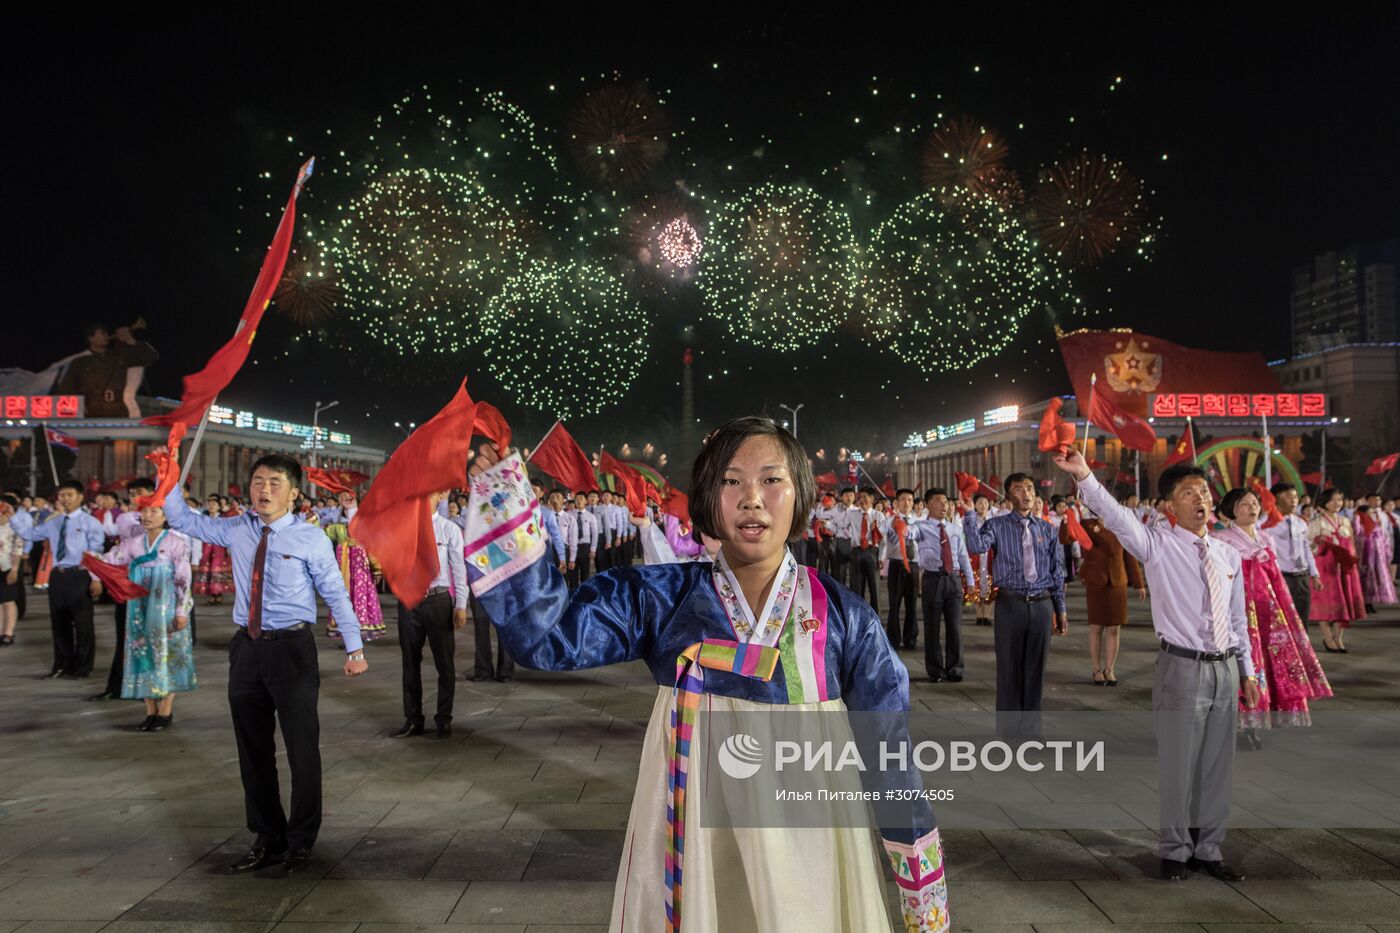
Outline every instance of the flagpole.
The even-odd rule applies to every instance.
[[[40,422],[44,438],[45,446],[47,452],[54,484],[56,488],[60,481],[58,475],[50,441],[46,422]]]
[[[1083,445],[1083,454],[1086,459],[1088,458],[1088,446],[1090,423],[1090,413],[1092,412],[1096,389],[1097,373],[1091,373],[1091,389],[1089,405],[1087,411],[1083,413],[1085,417],[1085,429]]]
[[[1186,426],[1192,465],[1196,465],[1197,453],[1197,448],[1194,436],[1192,417],[1188,415],[1186,418]]]
[[[1264,484],[1266,489],[1272,488],[1272,468],[1271,464],[1272,450],[1272,446],[1269,434],[1267,418],[1267,414],[1261,413],[1263,432],[1264,456],[1264,467],[1265,473]]]
[[[1141,451],[1135,450],[1134,490],[1134,495],[1140,497],[1141,493],[1140,473],[1141,469]]]
[[[554,424],[535,447],[531,449],[530,453],[526,458],[527,463],[532,459],[533,455],[548,439],[556,428],[563,422],[557,419]]]
[[[1326,427],[1322,428],[1321,443],[1320,466],[1318,486],[1316,495],[1320,498],[1322,492],[1326,481],[1326,453],[1327,431]]]

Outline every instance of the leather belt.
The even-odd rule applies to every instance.
[[[426,592],[426,597],[430,597],[440,595],[451,595],[451,587],[441,586],[431,588]]]
[[[1281,571],[1284,576],[1298,578],[1308,578],[1309,574],[1306,570],[1294,572]]]
[[[1051,598],[1052,594],[1048,591],[1032,594],[1024,594],[1002,589],[998,592],[998,598],[1006,598],[1018,601],[1023,601],[1029,603],[1043,601]]]
[[[263,629],[260,633],[258,640],[263,641],[271,641],[300,635],[307,631],[309,627],[308,623],[300,622],[293,625],[276,629]],[[246,637],[246,627],[243,630]]]
[[[1234,647],[1224,652],[1212,652],[1194,651],[1174,645],[1165,641],[1160,641],[1160,650],[1172,655],[1198,661],[1207,662],[1223,661],[1237,656],[1237,651]]]

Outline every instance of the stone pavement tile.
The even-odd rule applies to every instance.
[[[373,826],[383,821],[397,805],[389,801],[346,801],[334,802],[326,801],[323,806],[323,817],[326,823],[347,826]]]
[[[376,826],[380,829],[415,827],[434,829],[477,830],[503,829],[516,808],[515,803],[478,801],[470,804],[459,802],[448,808],[439,803],[427,801],[405,801],[397,804]]]
[[[1332,829],[1333,834],[1387,861],[1400,868],[1400,832],[1392,830],[1364,829]]]
[[[944,851],[945,868],[950,880],[959,883],[971,880],[1016,880],[1017,876],[980,830],[940,828],[940,835]]]
[[[1144,824],[1125,808],[1115,804],[1093,803],[1057,803],[1052,806],[1002,803],[1001,808],[1014,823],[1017,828],[1032,829],[1074,829],[1087,828],[1110,829],[1142,829]]]
[[[335,879],[356,880],[423,879],[453,837],[454,830],[427,831],[420,829],[375,829],[363,837],[332,869],[326,877]]]
[[[170,826],[207,827],[219,827],[244,823],[246,816],[241,786],[239,785],[224,797],[211,799],[174,797],[163,800],[151,800],[155,805],[140,814],[139,822],[152,828]]]
[[[463,881],[521,881],[543,834],[541,830],[461,830],[455,835],[427,874],[428,880]]]
[[[0,933],[11,933],[29,921],[17,920],[15,921],[0,921]]]
[[[1091,852],[1109,871],[1113,877],[1121,879],[1157,879],[1159,870],[1159,857],[1157,853],[1157,833],[1152,830],[1071,830],[1069,835]]]
[[[370,778],[360,780],[357,786],[344,796],[345,802],[423,800],[449,804],[461,800],[474,783],[468,779],[456,779],[428,778],[419,780],[398,782]]]
[[[174,878],[200,859],[219,848],[242,829],[236,825],[215,828],[193,827],[175,827],[153,830],[107,858],[84,873],[84,878]]]
[[[1271,923],[1267,926],[1262,926],[1257,923],[1202,923],[1206,933],[1370,933],[1381,928],[1374,926],[1367,926],[1363,923]],[[1120,927],[1111,927],[1115,930]]]
[[[50,797],[28,801],[4,810],[0,822],[8,828],[13,825],[30,826],[55,826],[60,827],[74,825],[93,826],[99,824],[118,824],[133,819],[157,806],[159,802],[154,800],[127,800],[115,799],[98,801]]]
[[[102,928],[105,933],[265,933],[268,923],[256,921],[198,921],[192,922],[183,920],[151,921],[130,921],[118,920]]]
[[[940,805],[938,809],[938,821],[941,828],[974,830],[1001,829],[1013,830],[1018,828],[1014,820],[1000,807],[995,804],[959,801],[955,803]]]
[[[46,757],[24,758],[5,771],[7,787],[22,780],[46,778],[68,778],[82,776],[97,776],[108,775],[132,763],[133,759],[125,758],[96,758],[86,759],[75,754],[71,757]],[[14,749],[13,754],[20,758],[20,752]]]
[[[530,781],[523,781],[493,778],[477,780],[461,799],[463,803],[487,802],[532,803],[579,803],[583,790],[583,782],[576,780],[537,779]]]
[[[446,923],[467,885],[460,882],[434,881],[370,881],[324,880],[284,918],[289,921],[336,921],[347,920],[437,924]]]
[[[1400,894],[1373,882],[1364,880],[1256,881],[1247,880],[1233,885],[1236,889],[1280,921],[1321,923],[1352,922],[1365,923],[1375,919],[1400,917]]]
[[[451,923],[534,923],[538,924],[599,923],[606,924],[610,918],[614,887],[613,881],[601,882],[479,882],[471,884],[452,914]]]
[[[1069,924],[1102,923],[1105,915],[1071,882],[1045,881],[960,881],[955,888],[950,888],[950,911],[957,929],[968,927],[979,930],[983,924],[1056,922]]]
[[[1292,828],[1356,827],[1400,829],[1400,803],[1356,803],[1325,801],[1300,805],[1295,803],[1257,804],[1250,806],[1249,810],[1274,826]]]
[[[1114,874],[1096,858],[1093,853],[1066,832],[1049,830],[1023,830],[1019,831],[987,830],[984,835],[1018,877],[1024,880],[1068,880],[1114,878]]]
[[[167,883],[123,914],[122,920],[179,921],[274,921],[282,918],[318,884],[313,878],[264,878],[246,875],[237,877],[200,877],[178,878]]]
[[[1377,883],[1380,884],[1390,890],[1400,893],[1400,880],[1386,879],[1376,879]]]
[[[597,759],[601,747],[600,743],[577,743],[560,741],[549,745],[510,747],[503,749],[497,760],[504,761],[526,759],[530,760],[571,761],[591,761]]]
[[[1034,930],[1038,933],[1203,933],[1202,925],[1189,922],[1168,922],[1148,923],[1109,924],[1105,923],[1079,924],[1035,923]],[[1256,925],[1248,925],[1247,929],[1254,931],[1266,930],[1270,933],[1276,933],[1278,927],[1271,925],[1262,928]]]
[[[0,875],[7,874],[4,869],[4,864],[9,860],[53,836],[53,830],[40,827],[5,826],[4,830],[0,832]]]
[[[125,879],[97,880],[76,885],[71,879],[27,878],[0,891],[0,920],[113,920],[161,886],[162,881],[153,879]]]
[[[613,780],[635,785],[638,773],[638,761],[600,760],[597,761],[572,761],[568,762],[546,761],[540,764],[536,778],[544,780],[578,779],[591,780]]]
[[[434,777],[477,781],[485,779],[495,779],[528,781],[536,777],[549,763],[538,760],[517,759],[504,761],[493,758],[458,760],[434,772]],[[570,776],[574,762],[564,762],[556,777]]]
[[[1273,918],[1232,887],[1199,875],[1192,875],[1186,882],[1173,882],[1144,880],[1090,881],[1075,882],[1080,890],[1114,923],[1148,923],[1165,918],[1184,922],[1230,921],[1270,922]]]
[[[615,882],[627,832],[621,830],[551,830],[544,832],[523,879],[528,882],[568,881],[573,882]]]
[[[1335,834],[1325,830],[1297,830],[1251,829],[1244,831],[1245,835],[1278,852],[1300,865],[1318,878],[1328,880],[1391,878],[1396,877],[1396,867],[1383,859]]]
[[[111,775],[89,775],[85,776],[48,777],[38,778],[6,788],[6,796],[18,798],[41,796],[80,796],[88,799],[99,800],[119,796],[128,796],[127,792],[139,787],[141,783],[128,778],[117,778]]]
[[[626,829],[631,805],[617,804],[588,804],[570,803],[564,804],[528,802],[518,804],[504,827],[508,829],[562,829],[566,830],[587,829]]]
[[[110,925],[108,921],[52,921],[36,920],[25,923],[16,929],[31,933],[96,933],[100,930],[105,929]]]
[[[354,933],[359,925],[356,921],[334,922],[313,922],[300,923],[292,922],[279,922],[269,930],[263,925],[259,933]],[[435,927],[434,929],[445,931],[445,927]]]
[[[634,795],[635,787],[635,781],[615,781],[604,779],[586,781],[577,802],[584,803],[630,803]]]
[[[531,924],[525,928],[525,933],[606,933],[608,928],[606,924],[592,925],[579,925]]]
[[[522,924],[446,924],[384,923],[361,923],[355,933],[526,933],[527,928]],[[284,931],[279,929],[272,933],[300,933],[294,929]]]

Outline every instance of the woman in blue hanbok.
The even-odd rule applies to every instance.
[[[614,568],[570,591],[547,553],[524,463],[513,453],[484,446],[472,469],[472,495],[468,510],[467,561],[473,589],[518,664],[541,670],[575,670],[640,659],[650,668],[659,688],[647,732],[614,896],[611,931],[802,931],[806,933],[890,929],[881,864],[893,869],[905,931],[941,931],[949,928],[941,844],[928,804],[916,804],[906,825],[881,827],[883,859],[868,828],[828,823],[832,828],[721,828],[713,818],[708,769],[707,714],[784,710],[885,712],[883,720],[899,722],[882,739],[907,740],[908,676],[871,607],[826,575],[797,563],[787,547],[801,532],[816,492],[806,456],[791,435],[767,418],[742,418],[712,433],[695,465],[691,494],[692,517],[699,531],[723,543],[714,560]],[[874,769],[864,777],[880,787],[919,792],[918,774]],[[807,719],[837,739],[839,715]]]
[[[188,620],[193,603],[189,540],[167,528],[163,509],[156,507],[141,509],[142,533],[126,538],[101,557],[105,563],[126,567],[130,581],[148,590],[147,595],[127,602],[125,658],[121,697],[144,700],[148,717],[140,726],[141,731],[162,731],[172,724],[174,694],[195,689],[196,679]],[[93,576],[94,590],[102,584]]]

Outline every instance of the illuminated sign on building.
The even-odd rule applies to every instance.
[[[1322,417],[1327,415],[1327,396],[1320,393],[1303,394],[1291,393],[1276,394],[1214,393],[1164,393],[1152,396],[1151,402],[1152,416],[1165,418],[1178,417]]]
[[[905,448],[922,448],[927,446],[927,443],[922,435],[916,432],[908,436],[904,444]]]
[[[48,395],[40,396],[8,395],[3,398],[4,418],[11,420],[30,419],[42,421],[52,419],[70,419],[84,417],[84,398],[75,395],[53,396]]]
[[[1019,421],[1019,406],[1012,405],[997,408],[985,412],[983,418],[983,426],[991,426],[1012,423]]]
[[[937,429],[937,437],[941,440],[963,435],[974,433],[976,428],[976,424],[975,419],[969,419],[952,425],[940,425]]]
[[[249,411],[237,411],[221,406],[211,406],[209,419],[210,423],[260,431],[290,437],[296,437],[311,442],[313,435],[313,426],[292,423],[258,416]],[[316,427],[316,432],[322,441],[329,440],[331,444],[348,445],[352,443],[351,436],[347,433],[329,430],[324,427]]]

